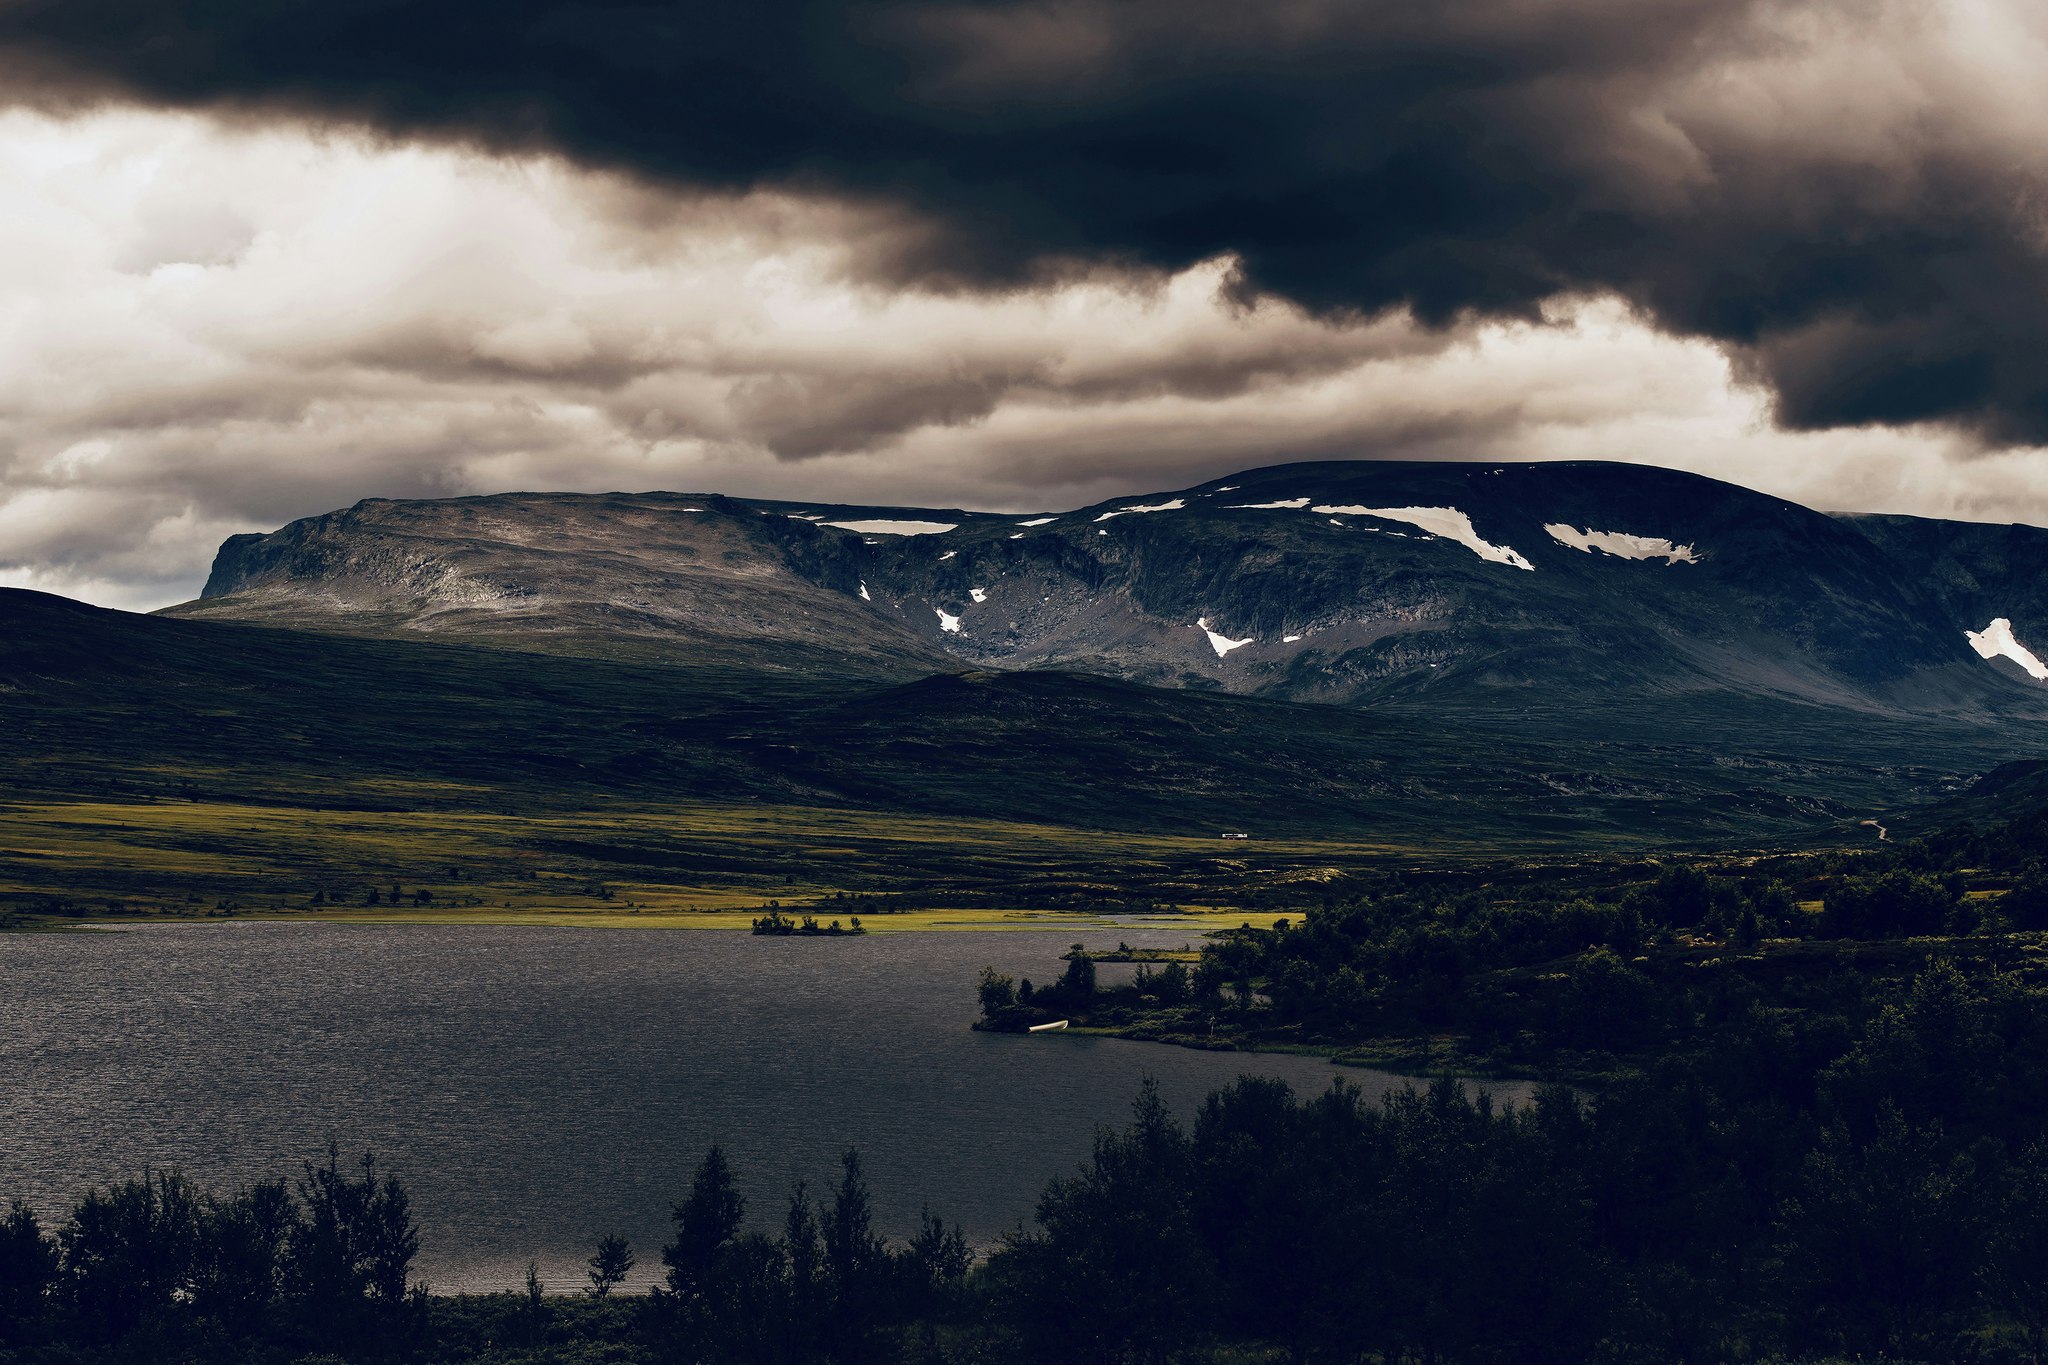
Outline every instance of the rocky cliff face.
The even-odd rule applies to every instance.
[[[368,500],[348,509],[293,523],[275,533],[234,537],[222,546],[202,598],[169,613],[374,636],[411,636],[598,657],[659,658],[685,651],[695,661],[772,668],[837,668],[909,675],[947,666],[949,656],[859,598],[861,538],[726,499],[657,493],[631,496],[534,494],[430,501]]]
[[[1067,512],[1012,515],[738,500],[709,495],[520,495],[416,502],[373,501],[224,545],[203,598],[171,612],[358,634],[424,635],[526,649],[904,675],[969,667],[1078,669],[1155,684],[1353,705],[1433,696],[1537,707],[1597,705],[1601,699],[1729,692],[1906,711],[2036,710],[2043,698],[2014,652],[1972,646],[1993,612],[2048,648],[2048,592],[2021,583],[2044,557],[2048,531],[1828,515],[1716,481],[1631,464],[1337,463],[1287,465]]]

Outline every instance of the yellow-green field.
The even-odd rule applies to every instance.
[[[310,920],[330,923],[564,926],[594,928],[749,930],[757,909],[584,909],[561,907],[479,906],[449,909],[403,907],[397,910],[364,908],[327,909],[307,908],[237,913],[236,918]],[[1251,918],[1242,909],[1209,907],[1128,915],[1055,910],[1024,910],[965,907],[898,911],[862,916],[862,927],[869,932],[989,931],[1135,927],[1183,928],[1193,940],[1221,928],[1233,928]],[[850,917],[825,913],[818,916],[821,924]],[[165,914],[154,919],[206,918]]]
[[[1212,837],[1107,833],[1045,825],[785,806],[689,804],[525,813],[445,808],[449,792],[438,788],[429,809],[315,809],[208,801],[18,802],[0,805],[0,909],[23,921],[156,917],[310,917],[349,921],[743,928],[772,901],[789,913],[847,920],[858,914],[871,931],[1028,928],[1151,918],[1199,933],[1242,922],[1261,899],[1301,902],[1359,865],[1383,861],[1402,850],[1358,843],[1220,841]]]

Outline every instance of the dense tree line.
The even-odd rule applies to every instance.
[[[1974,966],[2038,974],[2034,935],[2048,928],[2048,813],[2031,813],[1985,831],[1964,827],[1863,852],[1689,861],[1635,872],[1602,867],[1445,873],[1364,872],[1346,879],[1346,889],[1274,919],[1214,935],[1195,961],[1140,968],[1135,981],[1101,988],[1073,960],[1055,982],[1036,988],[990,972],[982,980],[983,1027],[1017,1030],[1062,1017],[1140,1037],[1215,1046],[1305,1044],[1355,1051],[1363,1057],[1590,1080],[1644,1064],[1673,1049],[1699,1046],[1754,1001],[1791,1008],[1848,1009],[1867,989],[1906,977],[1937,953]]]
[[[295,1354],[312,1349],[379,1357],[399,1352],[418,1336],[426,1304],[410,1275],[419,1240],[405,1189],[366,1156],[351,1170],[331,1150],[325,1165],[308,1165],[297,1182],[264,1181],[226,1197],[207,1195],[177,1173],[151,1173],[87,1193],[54,1231],[46,1231],[29,1207],[16,1201],[0,1226],[0,1359],[234,1359],[258,1347]]]
[[[2040,997],[2003,978],[1974,983],[1940,962],[1858,1017],[1756,1008],[1730,1023],[1720,1045],[1589,1096],[1553,1087],[1524,1109],[1499,1109],[1445,1081],[1371,1105],[1344,1088],[1301,1103],[1275,1082],[1247,1079],[1210,1099],[1187,1134],[1149,1097],[1129,1130],[1102,1138],[1084,1174],[1047,1191],[1036,1232],[1008,1243],[989,1263],[990,1286],[1025,1351],[1063,1359],[1136,1362],[1264,1347],[1292,1361],[1708,1361],[1837,1356],[1921,1361],[2038,1359],[2048,1314],[2048,1016]]]

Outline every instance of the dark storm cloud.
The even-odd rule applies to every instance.
[[[1795,427],[1944,420],[1995,442],[2048,442],[2048,275],[2039,120],[2022,126],[1968,81],[1977,34],[1938,33],[1953,6],[1782,0],[1129,0],[635,4],[520,0],[232,0],[0,0],[0,48],[13,86],[47,102],[115,95],[167,104],[287,111],[504,148],[542,148],[653,178],[716,187],[777,185],[901,208],[930,231],[896,235],[870,269],[931,285],[978,288],[1037,281],[1083,262],[1169,270],[1230,254],[1247,291],[1271,291],[1320,310],[1529,316],[1559,292],[1618,292],[1662,327],[1729,345],[1742,371],[1777,391],[1780,420]],[[2041,37],[2018,3],[2010,7],[2019,38]],[[976,395],[925,394],[948,410]],[[892,414],[863,411],[855,422],[892,426]]]

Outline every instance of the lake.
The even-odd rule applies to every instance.
[[[1028,1216],[1046,1180],[1085,1159],[1095,1123],[1122,1121],[1144,1076],[1185,1116],[1206,1092],[1245,1072],[1282,1077],[1304,1092],[1321,1091],[1339,1071],[1373,1093],[1410,1081],[1308,1058],[1221,1053],[1067,1035],[1024,1037],[972,1033],[975,978],[984,962],[1043,982],[1057,976],[1068,943],[1178,946],[1186,931],[927,932],[813,940],[698,931],[225,923],[62,934],[0,935],[0,1201],[23,1196],[47,1214],[64,1208],[86,1185],[170,1165],[219,1188],[296,1170],[335,1139],[346,1154],[371,1149],[407,1183],[423,1233],[419,1272],[438,1291],[513,1288],[534,1258],[553,1289],[573,1289],[596,1236],[619,1231],[654,1269],[669,1217],[707,1143],[724,1144],[759,1226],[779,1226],[792,1181],[828,1184],[846,1145],[862,1151],[880,1232],[904,1235],[927,1204],[982,1245]],[[1527,1087],[1499,1082],[1496,1095],[1520,1097]]]

